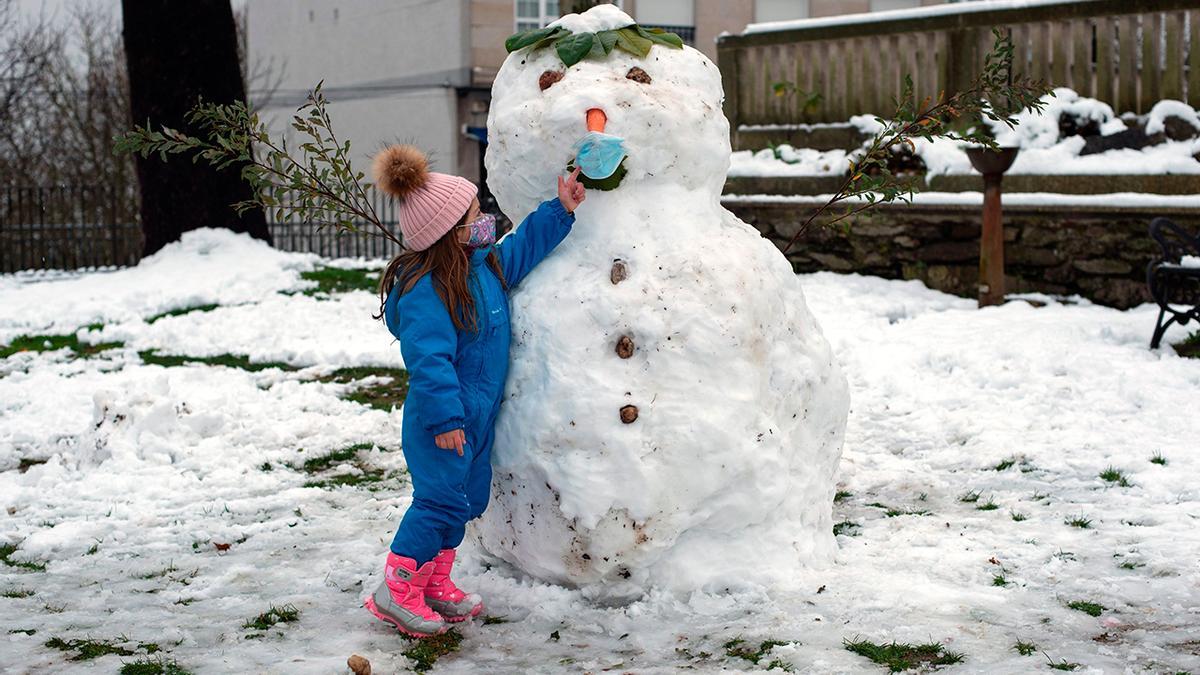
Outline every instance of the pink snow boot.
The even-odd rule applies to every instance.
[[[428,637],[444,633],[448,627],[443,617],[427,605],[424,598],[426,588],[435,569],[435,561],[428,561],[417,570],[415,560],[389,552],[386,560],[384,579],[374,593],[364,601],[364,605],[373,615],[396,626],[402,633],[419,638]]]
[[[475,594],[468,594],[459,589],[449,577],[456,554],[455,549],[442,549],[433,560],[434,570],[424,591],[426,602],[449,622],[460,622],[479,614],[483,608],[481,598]]]

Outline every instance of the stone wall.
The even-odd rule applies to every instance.
[[[1147,234],[1151,218],[1163,215],[1196,232],[1200,227],[1200,210],[1183,208],[1158,209],[1093,207],[1025,206],[1004,208],[1007,292],[1040,292],[1057,295],[1078,294],[1098,303],[1124,309],[1150,300],[1144,279],[1146,264],[1158,254],[1158,246]],[[968,297],[976,297],[981,208],[976,206],[910,206],[904,204],[879,206],[873,216],[851,219],[848,226],[810,230],[787,254],[798,272],[825,270],[859,273],[898,279],[919,279],[932,288]],[[801,202],[762,202],[727,200],[724,205],[782,248],[817,204]]]

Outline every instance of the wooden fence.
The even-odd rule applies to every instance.
[[[725,112],[735,130],[741,125],[841,122],[861,113],[889,115],[900,92],[905,74],[912,76],[917,100],[969,88],[993,42],[992,27],[1009,30],[1015,45],[1015,71],[1111,104],[1116,111],[1144,113],[1160,99],[1178,99],[1200,108],[1200,0],[1076,0],[1022,7],[971,11],[968,4],[949,12],[941,7],[896,20],[825,21],[809,27],[722,37],[718,45],[719,65],[725,85]],[[823,98],[806,116],[798,110],[798,97],[775,96],[773,84],[786,81],[805,91],[819,92]]]

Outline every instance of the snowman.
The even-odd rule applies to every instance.
[[[504,213],[515,216],[532,211],[569,166],[580,165],[591,187],[568,238],[516,288],[511,298],[513,338],[510,373],[496,428],[492,504],[471,530],[487,553],[538,579],[579,589],[597,600],[629,601],[652,587],[675,591],[783,584],[794,579],[799,569],[828,562],[835,552],[831,502],[848,410],[848,387],[788,262],[770,242],[719,204],[731,152],[720,74],[710,59],[670,35],[643,29],[615,6],[603,5],[552,22],[539,42],[512,50],[496,77],[488,123],[487,181]]]

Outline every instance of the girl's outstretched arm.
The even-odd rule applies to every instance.
[[[417,418],[427,432],[435,436],[450,431],[463,428],[465,417],[459,382],[453,364],[457,349],[457,333],[448,311],[434,289],[431,276],[426,274],[407,292],[399,296],[394,317],[388,317],[389,328],[399,339],[404,363],[409,375],[409,389],[405,405],[414,406]]]
[[[508,288],[514,287],[569,234],[575,218],[573,211],[586,197],[585,188],[576,181],[580,170],[576,169],[567,179],[558,178],[558,198],[542,202],[535,211],[527,216],[516,229],[495,246],[497,250]]]

